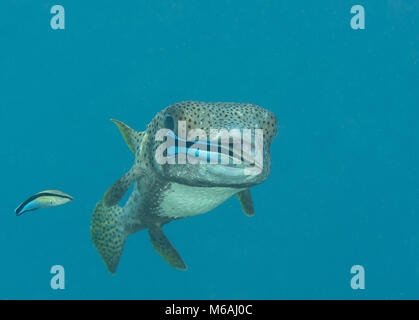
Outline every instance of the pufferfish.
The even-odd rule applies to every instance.
[[[162,226],[172,221],[205,213],[216,207],[234,195],[238,197],[245,215],[252,216],[254,211],[250,188],[261,183],[267,179],[271,171],[270,145],[277,132],[277,119],[273,113],[254,104],[246,103],[184,101],[171,105],[157,114],[148,125],[145,131],[140,132],[136,131],[120,121],[112,120],[118,127],[126,143],[135,156],[133,167],[110,187],[95,207],[91,219],[90,235],[93,243],[111,275],[116,271],[126,239],[131,234],[147,229],[153,249],[171,266],[179,270],[187,270],[186,265],[175,248],[162,231]],[[196,163],[161,163],[156,156],[163,141],[157,138],[162,129],[166,130],[177,143],[184,142],[183,151],[197,153],[195,140],[180,139],[179,126],[183,123],[187,133],[197,128],[209,135],[211,130],[235,130],[241,133],[248,129],[253,130],[260,129],[263,133],[261,160],[251,163],[241,162],[243,155],[228,151],[228,156],[236,162],[209,164],[204,161]],[[213,159],[220,158],[221,146],[203,154]],[[242,140],[243,146],[255,147],[254,134]],[[132,183],[133,189],[125,205],[120,207],[119,203]],[[166,150],[166,157],[176,154],[180,149],[176,147]],[[246,174],[246,170],[256,166],[260,169],[257,174]]]

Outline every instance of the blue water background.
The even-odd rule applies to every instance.
[[[21,1],[1,1],[0,8],[0,163],[1,167],[0,240],[0,299],[406,299],[419,298],[419,146],[418,142],[419,98],[419,2],[394,0],[346,1],[217,0],[213,1],[178,0],[164,1]],[[116,275],[110,276],[90,240],[89,227],[93,207],[110,185],[131,167],[133,157],[109,118],[116,118],[142,131],[156,113],[168,105],[185,100],[251,102],[274,111],[279,121],[279,132],[272,146],[272,174],[266,182],[252,189],[256,213],[251,219],[244,215],[237,200],[233,198],[209,213],[171,223],[163,229],[190,268],[186,273],[171,269],[151,248],[146,231],[129,236]],[[25,198],[43,189],[59,189],[75,197],[73,203],[16,217],[13,210]],[[365,5],[367,29],[354,31],[350,26],[350,7],[355,4]],[[62,4],[66,11],[66,30],[50,29],[50,7],[55,4]],[[65,266],[66,290],[51,290],[49,269],[56,264]],[[365,268],[365,290],[352,290],[350,268],[357,263]]]

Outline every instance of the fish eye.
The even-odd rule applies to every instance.
[[[175,127],[175,123],[174,118],[170,115],[169,114],[165,116],[164,123],[164,127],[167,129],[174,131]]]

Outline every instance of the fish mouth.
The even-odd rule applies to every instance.
[[[174,157],[182,153],[187,157],[190,163],[205,165],[212,165],[209,170],[217,174],[224,174],[228,176],[238,176],[242,175],[244,170],[245,175],[254,174],[254,172],[260,173],[263,169],[263,156],[257,156],[263,154],[263,143],[258,145],[250,138],[242,138],[240,131],[232,134],[229,139],[227,144],[226,141],[215,143],[212,141],[221,141],[221,135],[210,136],[208,141],[191,140],[187,140],[177,137],[174,133],[169,131],[167,135],[174,139],[175,145],[168,147],[167,154],[168,157]],[[255,147],[262,147],[259,151]]]

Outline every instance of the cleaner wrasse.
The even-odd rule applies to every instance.
[[[71,196],[58,190],[47,190],[37,193],[30,197],[19,205],[15,210],[15,215],[19,216],[26,212],[37,210],[37,209],[51,207],[61,205],[73,200]]]

